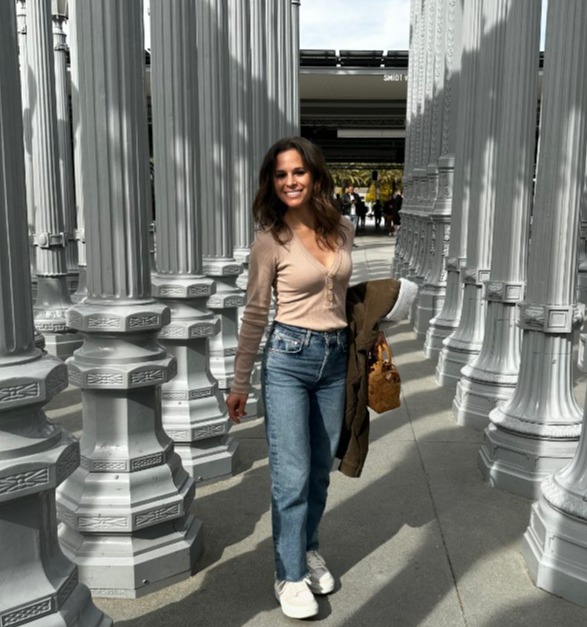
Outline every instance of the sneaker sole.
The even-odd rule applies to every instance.
[[[302,609],[293,607],[283,603],[278,593],[276,591],[275,596],[281,607],[283,614],[288,617],[293,618],[299,619],[308,618],[317,615],[319,612],[319,607],[317,603],[315,607],[310,610],[302,610]]]
[[[317,584],[312,583],[310,580],[306,580],[306,582],[311,591],[315,594],[321,595],[325,595],[330,593],[334,590],[335,586],[334,580],[330,583],[325,585]]]

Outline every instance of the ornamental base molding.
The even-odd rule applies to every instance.
[[[439,354],[435,377],[437,384],[443,387],[456,387],[462,376],[461,369],[478,356],[481,348],[481,344],[468,344],[465,351],[464,347],[460,350],[453,346],[448,346],[451,336],[445,340],[443,348]]]
[[[444,304],[445,295],[444,290],[436,292],[427,290],[423,290],[420,294],[415,312],[414,330],[419,338],[426,338],[431,320],[441,312]]]
[[[186,444],[212,437],[221,436],[227,433],[231,427],[222,393],[218,391],[217,385],[215,383],[210,388],[197,390],[167,392],[162,404],[162,425],[168,436],[176,443]],[[192,393],[198,395],[192,397]]]
[[[88,586],[94,597],[137,598],[190,577],[196,570],[196,565],[203,552],[202,522],[190,514],[182,520],[168,523],[154,539],[149,533],[138,536],[119,534],[100,535],[90,534],[83,536],[70,527],[62,524],[59,528],[59,540],[63,551],[68,558],[77,563],[80,580]]]
[[[102,535],[125,533],[131,535],[148,528],[154,528],[150,535],[154,540],[166,523],[175,521],[179,524],[187,514],[194,498],[195,486],[193,481],[181,466],[180,458],[172,453],[167,460],[163,452],[137,459],[139,467],[129,469],[129,458],[114,459],[111,455],[99,460],[84,457],[82,444],[82,463],[57,490],[57,511],[59,520],[80,533]]]
[[[58,582],[54,584],[47,579],[40,586],[41,578],[37,578],[34,587],[26,586],[20,578],[14,579],[17,586],[13,591],[10,580],[3,581],[3,597],[10,600],[10,605],[0,608],[0,626],[20,627],[22,625],[53,625],[63,627],[111,627],[115,623],[93,604],[89,589],[84,585],[79,583],[77,569],[68,564],[71,571],[68,577],[61,577],[55,571],[56,560],[51,566],[52,578]]]
[[[456,388],[456,393],[453,403],[453,411],[457,424],[481,430],[485,429],[489,423],[489,414],[495,407],[499,403],[507,401],[514,394],[517,378],[509,381],[500,380],[497,376],[495,381],[478,381],[463,375]]]
[[[492,423],[485,430],[483,443],[479,453],[478,466],[484,480],[490,486],[510,492],[526,498],[535,500],[540,497],[540,486],[543,480],[572,460],[578,444],[578,440],[554,440],[525,437],[519,434],[501,429]]]
[[[194,479],[198,485],[215,482],[233,476],[235,472],[239,456],[238,452],[239,442],[233,437],[226,435],[222,437],[210,438],[189,444],[177,443],[175,450],[180,457],[184,468]]]
[[[554,508],[545,498],[541,497],[532,507],[529,525],[523,537],[522,552],[529,574],[536,586],[548,592],[556,595],[583,607],[587,607],[587,521],[574,518]]]
[[[454,326],[442,326],[431,323],[431,326],[427,329],[426,338],[424,345],[424,354],[427,359],[437,360],[443,348],[445,339],[453,333],[459,323],[456,321]]]

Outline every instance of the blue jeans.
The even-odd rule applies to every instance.
[[[344,412],[348,342],[346,329],[329,332],[318,332],[275,322],[272,328],[264,352],[262,378],[266,431],[272,487],[272,524],[277,580],[299,581],[307,574],[306,551],[318,549],[318,528],[325,508],[331,470],[340,434]]]

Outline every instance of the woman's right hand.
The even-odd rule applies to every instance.
[[[229,416],[232,421],[236,423],[240,423],[242,417],[246,416],[245,406],[249,395],[245,393],[235,393],[231,392],[227,397],[226,402]]]

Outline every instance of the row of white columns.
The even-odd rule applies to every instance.
[[[582,0],[561,0],[548,5],[537,162],[535,167],[539,47],[541,2],[523,3],[506,0],[464,1],[461,28],[450,29],[448,16],[439,43],[438,30],[430,31],[430,21],[452,13],[460,17],[458,4],[449,0],[416,0],[412,6],[412,33],[406,157],[406,217],[396,248],[394,274],[412,278],[422,285],[413,317],[415,332],[424,339],[425,357],[437,359],[437,384],[456,388],[453,411],[457,423],[485,430],[478,467],[489,484],[536,500],[522,550],[531,575],[539,586],[582,605],[587,605],[587,509],[585,505],[587,441],[581,434],[584,415],[573,394],[573,342],[584,312],[578,300],[578,241],[582,226],[587,138],[587,85],[583,71],[587,58],[587,7]],[[428,135],[428,113],[432,112],[432,122],[445,126],[449,149],[439,157],[436,130]],[[441,57],[446,81],[432,84],[431,66]],[[441,182],[435,190],[434,160],[455,168],[441,175]],[[435,114],[438,97],[444,97],[442,115]],[[449,57],[447,51],[460,49],[462,53]],[[431,268],[422,281],[422,269]]]
[[[55,89],[64,97],[63,13],[53,3],[56,51],[52,48],[50,3],[43,0],[19,0],[19,42],[14,0],[0,0],[3,18],[0,27],[0,156],[11,168],[0,168],[0,222],[9,228],[0,232],[0,277],[4,302],[0,333],[0,505],[1,581],[11,581],[10,570],[26,561],[31,581],[15,580],[15,592],[0,600],[0,622],[17,626],[34,616],[61,615],[64,624],[108,625],[112,622],[93,606],[86,586],[100,596],[135,597],[192,574],[204,546],[200,523],[190,512],[197,482],[214,480],[235,472],[238,444],[230,435],[224,393],[232,383],[238,309],[244,302],[243,272],[253,234],[250,210],[260,158],[277,138],[299,132],[299,106],[297,102],[298,1],[151,0],[153,144],[155,215],[151,195],[141,0],[77,0],[69,3],[72,125],[65,120]],[[82,390],[83,430],[79,444],[46,420],[41,407],[70,382]],[[33,216],[38,299],[32,304],[26,215]],[[76,280],[68,279],[68,247],[76,240],[81,265],[78,292],[71,298]],[[45,333],[48,351],[63,357],[78,347],[67,365],[35,348],[35,327]],[[157,257],[152,270],[150,229],[155,217]],[[25,87],[21,106],[18,69],[18,46]],[[280,32],[275,46],[266,46],[265,32]],[[263,410],[254,394],[251,407]],[[73,143],[73,161],[64,153]]]

